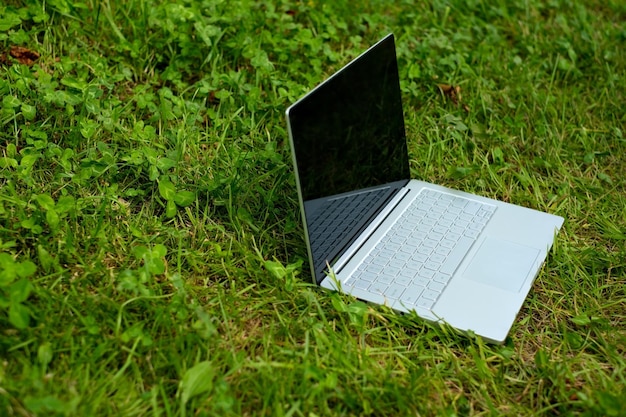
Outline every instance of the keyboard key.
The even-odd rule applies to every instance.
[[[398,259],[394,258],[389,261],[388,266],[392,268],[400,270],[399,269],[405,266],[406,261],[405,261]]]
[[[428,286],[428,289],[441,293],[445,287],[446,285],[442,283],[440,283],[436,281],[431,281]]]
[[[413,244],[415,242],[409,243],[408,242],[400,248],[400,252],[403,253],[409,254],[409,256],[414,253],[417,249],[417,246]]]
[[[394,257],[395,258],[402,261],[405,261],[411,258],[411,254],[403,252],[401,248],[401,251],[397,253]]]
[[[411,233],[410,238],[410,239],[419,241],[425,239],[428,235],[429,234],[425,231],[415,231]]]
[[[394,282],[395,283],[399,285],[401,285],[405,287],[412,283],[413,279],[413,276],[405,276],[401,274],[399,276],[395,277]]]
[[[388,285],[392,283],[394,280],[394,276],[386,275],[379,275],[376,280],[375,283]]]
[[[427,256],[431,254],[433,251],[433,249],[425,246],[420,246],[422,247],[419,247],[417,252],[421,254],[427,255]]]
[[[458,238],[455,240],[449,240],[448,238],[441,241],[439,248],[444,248],[449,249],[453,248],[456,244],[456,240],[460,239],[460,235],[456,235],[458,236]]]
[[[467,204],[467,200],[463,198],[455,198],[453,202],[452,200],[452,206],[458,208],[463,209]]]
[[[405,238],[409,236],[412,233],[408,230],[404,229],[401,229],[397,231],[397,235]]]
[[[405,277],[412,278],[418,275],[419,268],[421,267],[421,264],[415,268],[411,267],[407,267],[402,270],[401,271],[399,275]]]
[[[458,214],[463,212],[463,209],[458,207],[451,206],[448,208],[448,212],[451,213],[453,213],[458,215]]]
[[[471,222],[468,228],[472,230],[481,231],[484,226],[483,224],[476,222]]]
[[[415,305],[422,308],[427,309],[431,309],[435,302],[435,300],[431,300],[424,298],[420,298],[416,304]]]
[[[385,245],[385,249],[395,252],[396,252],[400,249],[401,245],[393,243],[390,242]]]
[[[419,222],[420,218],[413,213],[409,212],[405,212],[398,221],[397,223],[401,223],[403,228],[408,229],[413,225]]]
[[[438,247],[438,242],[435,240],[431,239],[427,239],[421,244],[425,245],[423,246],[429,248],[435,248],[437,245]]]
[[[439,297],[440,293],[431,289],[428,289],[428,288],[423,291],[421,298],[425,298],[431,300],[435,300]]]
[[[375,294],[383,294],[383,296],[385,292],[388,287],[387,285],[379,282],[372,283],[369,287],[368,291]]]
[[[460,235],[462,235],[464,228],[462,227],[456,226],[458,225],[454,225],[450,227],[450,231],[448,234],[448,237],[450,232],[451,232]]]
[[[399,299],[406,289],[406,288],[400,285],[396,284],[391,284],[388,288],[385,293],[385,296],[390,298],[393,299]]]
[[[376,274],[378,274],[383,271],[383,266],[378,265],[374,264],[371,264],[367,266],[366,271]]]
[[[367,271],[361,273],[359,277],[362,280],[371,282],[375,281],[378,275]]]
[[[394,276],[398,275],[398,271],[399,273],[406,264],[406,261],[402,261],[398,259],[393,259],[389,261],[388,270],[389,268],[388,275],[394,274],[392,275]]]
[[[428,260],[428,256],[424,254],[417,252],[419,253],[416,253],[410,258],[414,261],[418,262],[420,266],[425,262]]]
[[[435,253],[430,256],[429,260],[433,263],[441,264],[445,259],[446,257],[442,255]],[[436,249],[439,250],[439,248]]]
[[[427,261],[423,263],[425,267],[420,270],[420,275],[423,276],[428,276],[428,278],[432,278],[436,271],[440,269],[438,268],[442,265],[435,262]]]
[[[430,277],[427,277],[417,276],[413,278],[412,284],[420,285],[421,286],[426,287],[431,281]]]
[[[440,200],[447,202],[451,202],[454,201],[455,197],[449,194],[446,194],[442,193],[440,197]]]
[[[434,275],[433,279],[434,281],[439,282],[445,284],[450,280],[451,276],[451,275],[446,274],[439,272],[438,272]]]
[[[363,280],[361,279],[357,279],[353,281],[351,286],[353,286],[357,288],[367,290],[371,283]],[[352,281],[348,281],[349,285],[351,282]]]
[[[454,222],[455,226],[463,229],[467,228],[469,226],[469,222],[465,220],[463,220],[459,219]]]
[[[439,221],[439,223],[441,223],[445,220],[446,221],[453,221],[457,218],[457,214],[454,213],[450,211],[443,215]],[[450,223],[451,224],[447,224],[444,226],[449,226],[452,224]]]
[[[433,227],[432,230],[433,233],[437,233],[443,235],[445,235],[448,231],[448,227],[442,225],[440,220],[438,223],[438,224]],[[452,224],[448,225],[449,226]]]
[[[483,204],[480,203],[475,201],[469,200],[465,207],[464,208],[464,213],[468,213],[473,215],[477,213]]]
[[[461,213],[458,217],[459,219],[467,221],[472,221],[474,218],[474,216],[470,214],[466,213]]]
[[[428,261],[424,263],[424,268],[429,271],[438,271],[441,265],[441,263],[434,262],[429,260],[430,261]]]
[[[429,239],[437,240],[437,241],[441,240],[444,236],[444,235],[445,234],[436,232],[433,229],[429,235]]]
[[[416,285],[411,285],[406,289],[400,297],[400,300],[403,304],[411,306],[415,305],[419,299],[420,296],[425,289],[425,287]]]
[[[440,246],[437,248],[435,250],[435,254],[444,256],[445,257],[449,255],[450,251],[451,250],[443,246],[441,246],[443,243],[444,242],[440,242]]]
[[[378,256],[373,259],[372,258],[371,264],[381,266],[381,267],[386,265],[387,264],[387,260],[388,258],[382,256]]]
[[[484,226],[486,224],[488,220],[487,218],[479,217],[474,217],[472,220],[473,223],[479,224]]]
[[[481,208],[477,214],[477,216],[479,216],[482,218],[487,218],[491,216],[492,212],[492,211],[489,210],[484,208]]]
[[[444,206],[438,205],[440,204],[439,202],[431,208],[432,212],[442,214],[446,212],[446,207]],[[440,217],[439,215],[438,217]]]
[[[382,274],[385,275],[394,277],[394,276],[398,275],[398,274],[401,270],[400,268],[391,266],[389,266],[383,270]]]
[[[412,212],[413,217],[414,216],[418,216],[417,217],[421,218],[425,217],[428,213],[428,211],[420,209],[418,209]]]
[[[438,216],[434,216],[431,218],[432,217],[427,217],[421,220],[420,225],[424,225],[424,227],[428,230],[437,223]],[[426,227],[427,226],[428,226],[430,227]]]
[[[423,221],[422,219],[422,223],[424,223],[424,220],[431,220],[436,221],[440,219],[442,214],[444,214],[436,211],[431,211],[426,217]]]

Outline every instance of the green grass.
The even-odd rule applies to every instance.
[[[9,416],[78,415],[623,415],[626,405],[626,115],[626,9],[621,1],[466,1],[402,2],[172,1],[10,1],[0,11],[0,414]],[[390,30],[396,34],[413,177],[565,216],[565,224],[505,344],[498,346],[343,296],[310,285],[283,114],[288,105]],[[10,53],[15,45],[40,54],[32,65],[21,64]],[[436,84],[460,86],[461,100],[456,105]]]

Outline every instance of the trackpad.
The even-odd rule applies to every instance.
[[[486,238],[471,262],[463,274],[464,278],[468,279],[509,291],[518,292],[526,280],[531,269],[534,266],[539,250],[510,242],[493,238]]]

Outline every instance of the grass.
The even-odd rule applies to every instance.
[[[622,415],[626,407],[626,193],[625,172],[626,10],[620,1],[526,1],[482,3],[478,1],[390,2],[184,1],[10,1],[0,9],[0,414],[10,416],[71,415]],[[505,344],[498,346],[343,296],[320,290],[309,282],[283,113],[289,104],[389,31],[396,33],[413,176],[564,216],[567,220]],[[438,83],[460,87],[460,98],[438,88]]]

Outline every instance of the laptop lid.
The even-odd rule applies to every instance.
[[[286,112],[297,185],[306,235],[306,239],[313,276],[319,284],[325,275],[323,266],[339,256],[382,208],[395,191],[407,183],[410,177],[404,122],[394,37],[389,34],[288,108]],[[333,249],[321,249],[322,243],[313,243],[311,232],[319,222],[335,220],[331,216],[337,216],[336,211],[326,209],[339,202],[344,197],[382,188],[390,190],[376,195],[377,201],[360,214],[361,218],[345,230],[332,226],[339,236],[321,239],[327,243],[332,240]],[[355,207],[349,205],[345,210],[356,211]],[[331,218],[319,214],[328,211]]]

